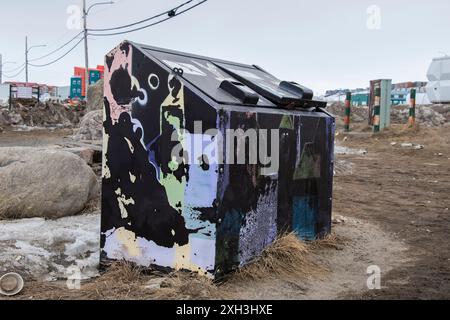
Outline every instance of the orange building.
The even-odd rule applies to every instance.
[[[96,68],[90,68],[89,71],[89,84],[93,84],[97,82],[98,80],[103,79],[104,73],[104,66],[98,64]],[[82,67],[74,67],[74,76],[76,77],[80,77],[82,80],[82,96],[86,98],[86,84],[85,77],[86,73],[85,71],[86,69]]]

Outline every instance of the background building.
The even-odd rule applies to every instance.
[[[450,56],[446,56],[439,58],[435,58],[432,62],[427,73],[427,76],[430,81],[426,89],[429,99],[433,103],[450,103]]]
[[[71,79],[71,83],[70,98],[74,99],[75,98],[84,99],[86,96],[86,92],[85,83],[86,85],[85,77],[86,75],[85,68],[79,67],[74,67],[74,75]],[[89,85],[94,84],[101,79],[103,79],[104,73],[104,66],[99,65],[95,68],[89,68]]]
[[[417,104],[427,105],[431,103],[426,93],[427,82],[415,81],[417,82],[407,82],[392,84],[391,101],[392,105],[404,105],[409,104],[410,98],[410,92],[412,88],[416,89],[416,100]],[[369,105],[369,89],[358,88],[356,89],[346,89],[328,90],[323,98],[325,100],[331,102],[344,102],[348,91],[352,93],[352,106],[365,106]]]

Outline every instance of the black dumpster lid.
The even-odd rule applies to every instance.
[[[156,59],[171,70],[182,70],[180,75],[188,82],[219,104],[238,105],[253,105],[258,107],[279,108],[297,108],[326,107],[326,102],[312,100],[313,94],[311,90],[292,82],[282,81],[255,65],[248,65],[185,53],[129,42],[152,59]]]

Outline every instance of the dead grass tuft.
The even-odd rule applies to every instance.
[[[37,281],[29,281],[26,285],[24,292],[15,298],[24,299],[55,300],[162,300],[172,299],[176,300],[181,299],[224,299],[231,297],[226,292],[222,293],[212,280],[196,274],[185,272],[162,273],[158,271],[145,269],[138,267],[131,263],[125,262],[115,262],[110,265],[105,273],[99,277],[82,284],[80,290],[70,290],[66,287],[65,282],[53,283],[49,283]]]
[[[326,274],[327,269],[314,261],[315,250],[324,249],[341,249],[347,240],[339,236],[331,235],[321,240],[307,244],[299,240],[295,234],[289,234],[280,237],[257,258],[253,262],[230,275],[221,283],[216,283],[205,277],[194,273],[184,272],[163,273],[156,270],[144,269],[128,262],[116,262],[111,264],[106,271],[99,277],[82,284],[80,290],[68,290],[65,282],[49,283],[34,281],[28,281],[23,293],[15,298],[24,299],[57,300],[163,300],[183,300],[236,299],[239,295],[240,287],[249,285],[255,281],[280,280],[297,284],[313,278],[320,278]]]
[[[308,257],[309,251],[308,246],[299,240],[295,234],[287,234],[279,238],[269,247],[253,262],[237,271],[234,277],[243,280],[258,280],[271,278],[275,278],[289,280],[300,280],[319,276],[325,272],[325,269],[315,263]]]
[[[345,237],[334,234],[330,234],[324,238],[311,242],[308,246],[311,251],[326,249],[343,250],[345,245],[349,242],[349,239],[345,238]]]

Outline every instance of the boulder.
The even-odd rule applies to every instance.
[[[81,212],[89,201],[97,197],[99,193],[99,184],[93,170],[78,156],[69,152],[46,149],[19,147],[5,147],[0,149],[0,219],[27,218],[37,217],[54,219],[77,214]]]
[[[104,81],[103,80],[99,80],[98,82],[93,85],[89,86],[87,94],[87,100],[86,111],[89,112],[103,109],[103,101],[104,97],[103,90],[103,85]]]
[[[6,111],[5,112],[1,110],[0,111],[0,126],[6,126],[10,124],[10,119]]]
[[[65,148],[61,150],[66,151],[74,154],[78,156],[85,161],[88,165],[92,165],[94,162],[94,160],[95,150],[91,148],[75,147],[68,147],[70,148]]]
[[[102,140],[103,130],[103,110],[95,110],[97,111],[92,111],[85,115],[81,121],[80,127],[76,132],[74,136],[73,135],[74,140],[81,141],[85,141]]]
[[[23,125],[24,123],[24,121],[21,115],[21,114],[18,113],[13,111],[9,113],[9,121],[11,125]]]

